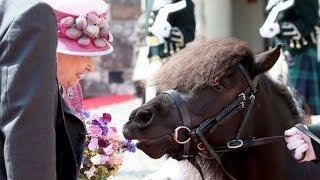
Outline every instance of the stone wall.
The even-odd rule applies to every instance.
[[[95,58],[95,70],[84,77],[81,82],[85,97],[108,95],[115,94],[134,94],[134,88],[131,79],[133,64],[133,55],[135,45],[141,41],[141,36],[142,36],[138,20],[141,14],[141,7],[140,0],[109,0],[111,7],[111,12],[110,31],[114,37],[114,42],[112,43],[114,50],[110,55]]]

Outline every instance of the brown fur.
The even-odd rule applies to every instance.
[[[245,43],[237,39],[228,38],[226,39],[222,39],[199,42],[199,43],[192,44],[171,57],[167,61],[156,75],[154,80],[157,87],[160,91],[171,89],[175,89],[181,92],[191,92],[196,91],[206,86],[209,86],[219,81],[228,74],[233,66],[243,59],[242,57],[246,57],[247,60],[253,60],[254,58],[252,51],[247,46]]]
[[[281,83],[273,81],[270,78],[271,86],[282,96],[285,101],[287,101],[288,106],[294,118],[291,122],[292,126],[298,122],[303,122],[306,124],[310,124],[310,121],[309,123],[307,117],[308,111],[306,105],[301,96],[298,95],[295,89],[294,89],[290,86],[289,86],[287,82],[283,82]],[[304,110],[305,108],[307,111]]]

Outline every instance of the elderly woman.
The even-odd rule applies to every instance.
[[[108,43],[112,41],[112,37],[108,30],[107,14],[109,10],[109,5],[102,0],[71,0],[67,1],[45,0],[54,10],[55,15],[57,19],[58,31],[57,60],[57,79],[62,97],[59,105],[61,109],[58,108],[57,123],[57,173],[58,179],[76,179],[82,162],[83,148],[85,137],[85,128],[82,121],[77,116],[77,111],[81,110],[82,100],[82,92],[79,83],[82,75],[93,70],[94,66],[93,60],[89,57],[109,54],[112,50],[112,46]]]
[[[48,0],[44,2],[36,0],[22,1],[0,0],[0,68],[1,74],[0,97],[0,179],[37,179],[54,180],[59,179],[76,180],[81,165],[83,148],[85,137],[85,127],[83,123],[63,99],[61,95],[72,97],[72,91],[63,91],[77,85],[83,73],[92,71],[93,63],[89,56],[98,56],[110,53],[112,48],[108,41],[112,38],[107,29],[107,21],[106,17],[110,7],[102,0],[70,0],[66,1]]]

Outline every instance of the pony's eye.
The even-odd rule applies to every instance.
[[[214,84],[213,88],[218,91],[221,91],[225,89],[225,86],[223,82],[218,82]]]

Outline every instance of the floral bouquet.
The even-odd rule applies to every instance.
[[[82,111],[79,115],[84,121],[87,131],[87,133],[84,154],[84,158],[81,166],[80,173],[80,179],[98,180],[103,179],[107,179],[108,177],[116,175],[123,161],[123,153],[126,151],[135,152],[136,148],[134,144],[131,143],[131,141],[123,139],[120,137],[116,127],[110,124],[112,118],[111,115],[107,113],[103,113],[102,117],[95,115],[91,115],[87,112]]]

